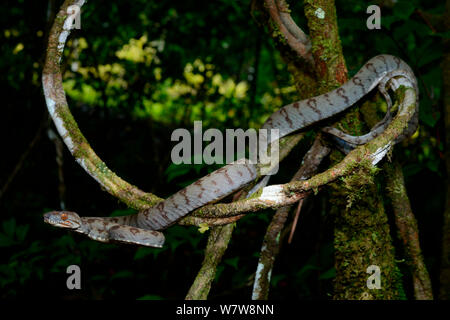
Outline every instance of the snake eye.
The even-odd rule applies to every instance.
[[[68,215],[66,213],[62,213],[61,215],[61,219],[65,221],[66,220],[68,219]]]

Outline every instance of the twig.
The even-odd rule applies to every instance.
[[[6,180],[5,184],[3,186],[0,191],[0,201],[8,189],[10,185],[22,167],[26,159],[34,147],[36,146],[42,135],[43,130],[48,126],[49,118],[46,114],[43,120],[42,120],[36,133],[26,149],[25,150],[20,157],[16,165]]]
[[[186,297],[186,300],[205,300],[209,293],[212,281],[215,277],[217,266],[221,260],[229,241],[231,240],[231,235],[234,228],[234,224],[229,224],[223,227],[213,227],[208,238],[208,244],[205,250],[205,257],[202,266],[195,279]],[[223,222],[230,223],[239,219],[245,215],[233,215],[229,217],[217,218],[198,217],[191,215],[182,219],[181,221],[191,224],[197,225],[198,222],[205,223],[212,222],[212,225],[219,225]],[[281,139],[280,144],[279,161],[282,161],[299,142],[305,134],[299,133]],[[249,189],[257,183],[256,179],[250,187],[242,189],[234,194],[233,201],[249,197],[249,193],[245,189]],[[215,244],[216,239],[221,239],[221,241]],[[203,219],[198,221],[194,219]]]
[[[275,259],[278,254],[280,247],[280,235],[288,216],[290,209],[290,205],[277,210],[268,227],[264,238],[256,273],[253,288],[252,299],[256,300],[267,299],[272,270]],[[330,149],[323,145],[321,142],[320,136],[317,136],[312,146],[305,156],[304,160],[300,168],[293,177],[291,181],[309,178],[317,169],[324,157],[329,153]],[[303,198],[299,201],[302,202]]]
[[[58,169],[58,191],[60,203],[60,208],[64,211],[66,206],[65,201],[66,188],[64,180],[63,163],[64,160],[63,155],[63,144],[61,140],[57,134],[50,128],[48,130],[48,135],[49,139],[53,142],[55,146],[56,156],[56,161]]]
[[[213,227],[208,238],[208,243],[205,252],[205,257],[203,261],[202,266],[195,279],[185,299],[188,300],[206,300],[216,273],[216,269],[218,264],[221,260],[231,238],[232,232],[234,229],[235,224],[227,224],[229,225]]]
[[[205,218],[192,216],[188,216],[179,221],[178,222],[179,225],[186,225],[199,226],[206,225],[210,227],[219,226],[234,223],[246,215],[241,214],[243,215],[238,215],[229,217],[221,218]]]
[[[276,0],[276,4],[278,9],[279,16],[284,26],[286,27],[290,34],[303,44],[304,44],[307,50],[311,50],[311,43],[309,38],[303,31],[295,22],[292,18],[290,14],[290,10],[285,0]]]
[[[301,199],[298,203],[297,206],[296,211],[293,222],[291,230],[289,236],[288,240],[288,244],[290,244],[292,242],[293,236],[295,232],[298,221],[299,216],[304,200],[305,199]]]
[[[264,0],[265,6],[268,11],[271,18],[276,27],[289,45],[291,49],[295,52],[297,56],[302,58],[306,62],[310,65],[313,65],[313,60],[312,55],[310,49],[311,46],[308,38],[304,32],[297,26],[290,16],[288,12],[286,3],[281,1],[269,0]],[[279,5],[283,6],[282,7],[283,11],[281,14]],[[290,30],[294,32],[292,34]]]

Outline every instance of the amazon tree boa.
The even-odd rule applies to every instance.
[[[55,211],[44,214],[44,221],[52,225],[73,230],[87,235],[94,240],[105,242],[116,241],[160,248],[164,242],[164,235],[157,230],[165,229],[195,209],[220,199],[242,188],[260,176],[260,166],[245,159],[240,159],[221,168],[200,179],[149,209],[143,210],[134,215],[110,218],[90,217],[79,217],[75,212]],[[281,108],[270,116],[261,128],[266,129],[279,129],[278,139],[331,117],[347,109],[361,99],[377,86],[386,100],[388,106],[385,118],[366,135],[357,137],[351,136],[334,128],[326,127],[324,131],[337,137],[351,147],[366,143],[381,133],[388,125],[392,117],[390,111],[392,103],[387,91],[388,88],[396,91],[401,85],[415,89],[418,98],[417,81],[410,67],[399,58],[389,55],[378,55],[370,60],[347,82],[337,89],[315,97],[292,103]],[[62,85],[56,86],[48,85],[58,82],[53,78],[61,75],[44,69],[43,83],[47,106],[58,130],[72,154],[73,142],[67,138],[66,129],[55,112],[55,100],[65,98],[65,94]],[[397,142],[414,133],[418,124],[418,101],[416,101],[416,111],[407,129],[393,142]],[[62,51],[72,23],[66,20],[59,36],[58,50]],[[78,1],[78,5],[82,5],[85,1]],[[268,142],[274,142],[272,138]]]

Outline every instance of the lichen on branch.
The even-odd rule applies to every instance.
[[[122,179],[109,169],[106,165],[96,154],[80,130],[68,107],[65,92],[62,85],[62,77],[60,65],[64,49],[65,43],[73,27],[73,16],[68,14],[68,8],[72,5],[76,5],[80,7],[84,4],[85,0],[66,0],[62,5],[56,17],[50,32],[48,41],[46,58],[42,77],[42,81],[46,103],[49,112],[59,133],[69,150],[83,169],[90,175],[108,192],[132,208],[141,210],[148,208],[162,200],[162,199],[150,193],[146,193]]]

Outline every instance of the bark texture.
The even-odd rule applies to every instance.
[[[234,229],[235,224],[229,224],[224,226],[220,226],[212,228],[205,251],[205,255],[202,266],[195,279],[185,299],[188,300],[206,300],[216,273],[216,269],[224,254],[231,238],[232,233]]]
[[[332,206],[331,211],[335,217],[335,265],[336,271],[334,299],[394,299],[399,297],[399,275],[395,262],[394,250],[389,232],[389,227],[382,200],[373,177],[374,172],[362,169],[336,183],[330,193]],[[338,32],[335,2],[330,0],[310,1],[305,1],[305,12],[308,22],[312,46],[312,51],[316,66],[316,75],[319,80],[320,92],[326,92],[344,83],[347,79],[347,71]],[[339,126],[352,135],[361,135],[364,128],[359,116],[358,108],[354,108],[339,122]],[[377,265],[381,268],[382,276],[382,289],[376,290],[367,289],[367,279],[369,275],[365,272],[370,265]],[[343,157],[335,152],[331,155],[337,161],[341,161]]]

